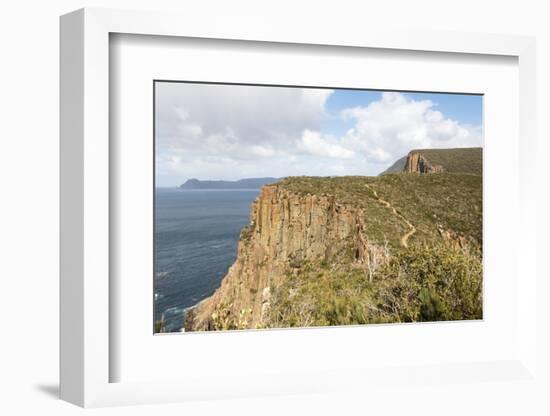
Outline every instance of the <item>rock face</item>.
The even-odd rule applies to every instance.
[[[405,165],[404,172],[414,173],[413,172],[425,174],[426,173],[436,173],[444,171],[443,167],[439,165],[433,164],[421,153],[417,151],[413,151],[408,154],[407,159]]]
[[[306,260],[319,261],[330,258],[343,247],[353,246],[356,258],[361,259],[367,251],[367,244],[363,237],[363,218],[361,209],[339,205],[331,195],[296,194],[278,185],[264,185],[261,190],[260,195],[252,205],[250,223],[241,233],[236,261],[230,268],[217,291],[187,313],[185,325],[186,330],[201,330],[216,329],[216,319],[224,319],[228,317],[239,320],[238,328],[261,328],[268,316],[271,289]]]

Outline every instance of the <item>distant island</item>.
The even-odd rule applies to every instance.
[[[235,181],[215,180],[201,180],[193,178],[188,180],[178,188],[187,190],[214,189],[259,189],[264,185],[270,184],[279,181],[281,178],[266,177],[262,178],[248,178]]]

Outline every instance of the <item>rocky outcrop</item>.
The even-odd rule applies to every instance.
[[[441,165],[432,164],[422,153],[417,151],[413,151],[408,154],[404,169],[404,172],[415,173],[423,173],[421,174],[430,173],[436,173],[445,171]]]
[[[442,239],[456,247],[458,247],[462,249],[466,248],[470,248],[481,249],[479,242],[474,239],[474,238],[449,229],[445,229],[442,225],[438,224],[436,226],[438,232]]]
[[[238,246],[237,258],[222,281],[220,288],[210,297],[206,299],[187,313],[185,325],[186,330],[199,330],[218,329],[231,321],[234,326],[240,328],[253,328],[262,327],[266,322],[270,306],[271,288],[277,285],[295,269],[300,268],[306,261],[322,261],[332,258],[345,247],[353,247],[355,257],[359,260],[367,255],[367,243],[363,235],[363,214],[360,208],[339,204],[332,195],[318,195],[294,193],[279,185],[267,185],[262,187],[260,195],[252,205],[251,209],[250,224],[242,230]]]

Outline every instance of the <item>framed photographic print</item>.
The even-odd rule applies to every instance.
[[[482,319],[482,95],[409,93],[391,91],[155,81],[155,277],[154,281],[155,333],[225,330],[283,328]]]
[[[486,389],[488,397],[498,393],[489,386],[506,381],[512,389],[536,384],[536,311],[535,296],[533,192],[529,171],[534,159],[534,41],[530,38],[473,34],[384,33],[377,30],[326,36],[321,26],[305,35],[297,28],[283,31],[273,24],[244,26],[237,34],[229,23],[209,29],[189,16],[87,9],[61,17],[61,396],[83,407],[202,399],[366,390],[380,399],[397,390],[414,402],[414,387],[462,382],[462,389]],[[441,401],[457,393],[455,385],[440,390]]]

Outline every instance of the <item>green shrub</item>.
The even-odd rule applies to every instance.
[[[420,303],[420,316],[422,321],[436,321],[443,320],[446,313],[446,305],[442,301],[438,294],[427,288],[422,288],[419,292],[418,298]]]
[[[371,281],[360,264],[335,265],[330,271],[323,267],[309,267],[287,275],[282,284],[274,288],[271,301],[269,327],[280,327],[340,325],[380,323],[478,319],[482,318],[482,273],[481,258],[478,252],[443,243],[435,246],[418,245],[396,251],[388,262],[379,267]]]
[[[246,329],[249,325],[249,319],[253,310],[249,308],[239,310],[237,315],[232,310],[233,305],[229,303],[221,302],[215,309],[210,318],[209,325],[209,330],[229,330]]]
[[[400,321],[425,321],[482,319],[482,267],[480,254],[449,244],[442,244],[435,246],[414,246],[408,249],[399,251],[386,266],[382,267],[377,277],[381,282],[375,289],[378,306],[388,318]]]

